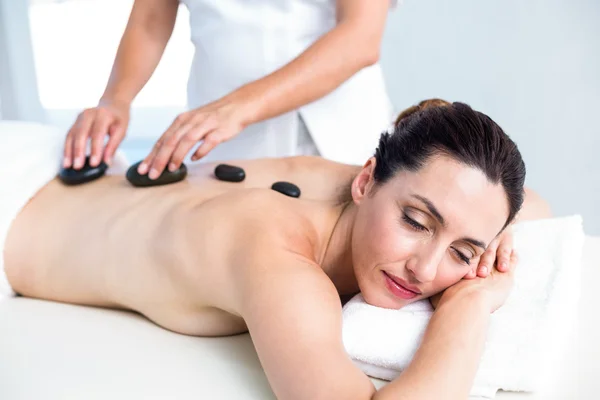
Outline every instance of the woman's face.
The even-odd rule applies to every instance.
[[[477,267],[479,259],[487,246],[503,228],[509,212],[508,203],[502,185],[490,183],[482,172],[462,164],[446,156],[436,156],[431,158],[423,168],[416,172],[402,171],[375,190],[372,175],[374,159],[370,160],[354,181],[352,187],[353,200],[359,206],[353,228],[352,243],[353,265],[359,287],[366,302],[375,306],[397,309],[415,301],[432,296],[459,281]],[[403,285],[414,291],[403,290]]]

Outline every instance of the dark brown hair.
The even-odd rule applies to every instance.
[[[452,104],[442,99],[436,98],[424,100],[423,101],[404,110],[397,116],[394,126],[397,127],[402,120],[419,111],[425,110],[425,109],[433,107],[438,107],[449,106]]]
[[[501,128],[488,116],[471,108],[466,104],[458,102],[450,103],[440,99],[429,99],[407,109],[400,113],[391,132],[384,132],[381,136],[374,156],[376,160],[374,175],[376,185],[382,185],[394,176],[398,171],[405,170],[416,172],[428,162],[433,155],[446,155],[466,165],[479,170],[494,184],[502,184],[509,204],[509,211],[504,228],[512,221],[523,204],[524,198],[525,165],[517,146]]]

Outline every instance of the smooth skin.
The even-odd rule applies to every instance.
[[[267,76],[244,85],[231,93],[209,104],[180,114],[163,134],[138,169],[139,174],[149,174],[150,179],[156,179],[167,166],[172,171],[177,169],[194,146],[201,142],[192,156],[193,160],[201,159],[219,144],[236,136],[248,125],[280,115],[320,98],[331,92],[360,70],[378,61],[381,41],[390,4],[389,0],[368,1],[337,0],[337,25],[316,41],[295,59]],[[91,165],[97,165],[102,159],[110,164],[115,152],[125,135],[129,119],[129,111],[133,100],[149,79],[158,64],[174,28],[179,1],[175,0],[136,0],[119,47],[107,87],[97,107],[86,110],[81,113],[67,135],[65,145],[63,166],[78,169],[84,165],[86,141],[91,140]],[[103,144],[107,134],[110,139],[103,150]]]
[[[359,168],[310,157],[235,162],[249,173],[244,183],[219,182],[212,177],[212,164],[191,167],[188,180],[168,186],[134,189],[118,173],[79,187],[66,187],[55,180],[46,185],[15,219],[5,245],[5,269],[13,288],[23,295],[57,301],[134,310],[167,329],[189,335],[220,336],[249,331],[273,391],[279,399],[414,399],[467,398],[480,357],[491,313],[502,305],[512,286],[514,264],[504,274],[494,269],[488,278],[463,279],[474,272],[485,249],[472,245],[467,238],[489,245],[500,232],[507,214],[507,203],[502,188],[489,183],[481,173],[445,157],[436,157],[417,173],[402,172],[375,191],[373,178],[374,158]],[[353,295],[360,290],[368,303],[381,307],[401,308],[412,302],[435,295],[437,307],[415,358],[399,378],[378,391],[346,355],[342,341],[341,297]],[[397,298],[386,288],[384,271],[418,287],[422,294],[410,300]],[[292,181],[303,189],[303,198],[293,199],[268,189],[277,180]],[[543,218],[547,207],[534,196],[528,195],[520,219]],[[352,201],[344,205],[334,201],[349,181]],[[443,225],[415,195],[429,200],[444,219]]]

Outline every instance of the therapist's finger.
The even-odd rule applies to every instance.
[[[71,127],[68,132],[65,141],[64,149],[64,153],[63,168],[69,168],[73,166],[74,160],[74,150],[73,148],[75,139],[80,129],[81,121],[83,117],[83,113],[80,113]]]
[[[70,168],[72,164],[72,157],[73,135],[74,137],[73,130],[73,126],[68,132],[65,141],[63,153],[63,167],[66,168]]]
[[[109,139],[106,145],[104,156],[104,160],[106,164],[111,165],[113,157],[118,147],[124,138],[125,136],[126,127],[125,124],[117,122],[112,124],[109,128]]]
[[[90,134],[91,140],[91,146],[90,165],[94,167],[98,166],[102,160],[102,156],[104,144],[104,138],[108,132],[108,128],[110,124],[110,119],[105,115],[100,114],[93,124],[91,128]]]
[[[219,131],[213,131],[204,137],[203,143],[200,145],[193,155],[191,159],[195,161],[205,156],[223,141],[222,137]]]
[[[73,144],[73,168],[78,169],[82,168],[85,162],[85,155],[87,140],[89,135],[89,131],[93,122],[93,111],[89,110],[86,110],[83,117],[78,124],[78,127],[74,137]]]
[[[138,173],[142,175],[146,174],[149,170],[153,163],[156,156],[167,140],[185,123],[186,119],[185,114],[180,114],[163,134],[155,144],[152,150],[144,160],[140,164],[138,167]]]
[[[185,124],[170,136],[166,138],[161,147],[156,154],[149,167],[148,177],[151,179],[156,179],[161,175],[171,158],[176,147],[179,143],[193,127],[191,124]]]
[[[181,161],[193,146],[205,133],[205,129],[213,125],[215,123],[207,123],[206,116],[201,113],[196,113],[187,119],[187,122],[181,125],[170,137],[166,139],[161,148],[150,165],[149,179],[154,179],[158,178],[172,158],[178,146],[182,146],[182,150]],[[182,162],[177,163],[172,166],[173,171],[179,167]]]
[[[151,151],[142,161],[138,166],[137,171],[140,175],[145,175],[148,171],[149,167],[154,159],[156,155],[162,146],[164,139],[164,134],[156,141]]]
[[[198,141],[195,139],[195,135],[189,133],[188,131],[180,140],[172,154],[169,163],[168,167],[169,171],[174,171],[178,169],[181,165],[185,157],[192,148]]]
[[[195,145],[206,136],[210,134],[217,126],[216,120],[208,118],[203,120],[183,135],[172,155],[169,165],[169,170],[174,171],[180,167],[185,157],[190,151],[194,145]]]

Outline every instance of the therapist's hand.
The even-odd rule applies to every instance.
[[[110,165],[115,152],[125,136],[130,118],[130,105],[126,103],[103,102],[96,107],[87,109],[80,113],[68,133],[65,141],[63,167],[78,169],[82,168],[85,162],[88,139],[91,141],[90,165],[94,167],[98,165],[103,161]],[[106,136],[110,138],[104,146]]]
[[[138,167],[138,173],[143,175],[147,173],[150,179],[157,179],[166,167],[171,171],[178,169],[186,156],[198,142],[203,141],[190,158],[195,161],[203,157],[219,144],[232,138],[242,131],[245,126],[244,122],[246,114],[244,107],[237,103],[227,99],[221,99],[205,106],[180,114],[156,143],[151,152]]]

